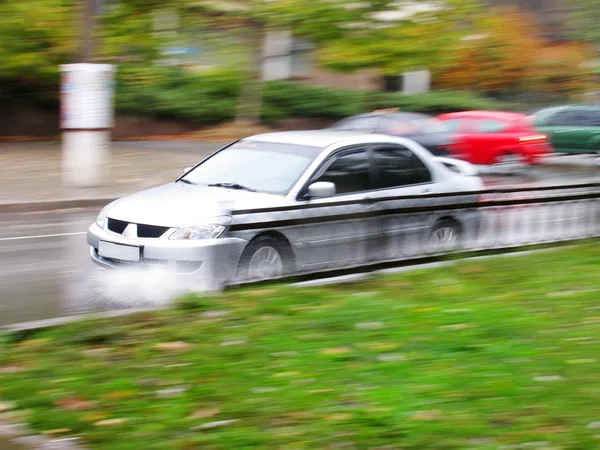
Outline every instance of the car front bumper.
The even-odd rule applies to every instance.
[[[157,267],[162,268],[169,272],[181,275],[191,275],[204,278],[220,286],[236,282],[238,262],[244,249],[248,242],[244,239],[228,237],[224,238],[200,240],[172,240],[160,238],[151,239],[147,238],[129,238],[104,230],[94,223],[89,228],[87,234],[87,241],[90,246],[90,255],[93,262],[101,267],[110,268],[135,267]],[[139,260],[134,262],[113,257],[102,256],[99,252],[100,242],[139,248]]]

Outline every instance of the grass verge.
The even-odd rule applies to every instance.
[[[600,314],[599,245],[590,245],[519,257],[459,262],[456,266],[410,272],[343,286],[298,289],[289,287],[233,291],[211,298],[185,297],[173,310],[77,323],[28,335],[4,334],[0,350],[0,406],[16,419],[23,418],[35,431],[56,435],[80,435],[94,449],[243,449],[247,448],[474,449],[518,448],[575,449],[597,448],[600,442]]]

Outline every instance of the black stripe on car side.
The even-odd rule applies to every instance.
[[[442,193],[436,193],[419,195],[401,196],[394,196],[335,202],[319,203],[309,203],[297,205],[270,207],[253,209],[233,210],[231,215],[243,215],[261,213],[279,212],[318,208],[359,204],[388,201],[403,200],[420,200],[442,198],[460,197],[499,194],[503,194],[529,192],[536,192],[566,190],[571,191],[578,189],[591,188],[596,188],[600,187],[600,183],[586,183],[586,184],[562,186],[548,186],[521,188],[516,188],[496,189],[464,192]]]
[[[279,220],[232,224],[229,228],[230,231],[239,231],[272,228],[279,228],[291,226],[305,225],[368,218],[391,215],[417,213],[442,212],[458,210],[477,209],[488,207],[511,206],[517,206],[533,204],[555,203],[569,201],[595,199],[600,198],[600,193],[585,194],[555,197],[493,201],[494,200],[468,203],[399,208],[365,212],[323,216],[310,218],[287,219]]]

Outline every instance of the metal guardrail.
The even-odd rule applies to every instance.
[[[494,189],[472,192],[379,198],[369,211],[359,213],[351,209],[362,202],[325,203],[286,207],[265,208],[260,210],[233,211],[234,223],[239,229],[284,230],[294,227],[305,228],[305,233],[315,232],[311,225],[322,223],[337,226],[362,226],[369,230],[356,239],[332,239],[322,248],[314,251],[326,252],[328,261],[311,270],[302,268],[279,279],[289,281],[303,280],[310,273],[310,278],[335,275],[386,267],[439,260],[452,253],[475,254],[504,251],[517,248],[553,244],[600,237],[600,182],[572,185]],[[460,229],[458,246],[438,246],[431,238],[432,231],[439,222],[456,225]],[[249,280],[235,286],[262,283],[268,280]]]

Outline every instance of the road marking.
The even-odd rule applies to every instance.
[[[23,236],[14,237],[0,238],[0,241],[27,240],[25,239],[38,239],[47,238],[60,237],[67,236],[82,235],[86,234],[86,232],[74,232],[72,233],[49,234],[45,235]]]

